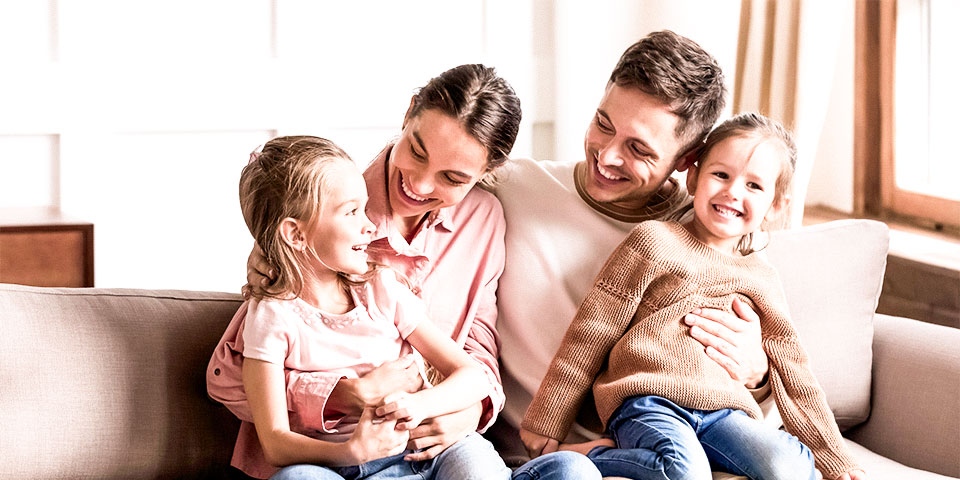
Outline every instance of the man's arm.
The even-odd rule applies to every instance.
[[[735,315],[721,310],[704,308],[694,310],[684,317],[685,324],[691,326],[690,335],[704,345],[707,355],[725,369],[733,379],[740,382],[753,391],[755,397],[766,397],[770,390],[764,388],[769,367],[766,354],[762,348],[759,316],[744,302],[735,298],[733,305]]]

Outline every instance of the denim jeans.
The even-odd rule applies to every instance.
[[[516,480],[600,480],[601,476],[596,466],[586,457],[579,453],[567,451],[559,451],[538,457],[527,462],[514,472],[511,479]]]
[[[490,443],[477,433],[471,433],[430,460],[413,462],[404,461],[403,456],[412,452],[408,451],[394,456],[379,459],[356,466],[331,468],[314,465],[295,465],[284,468],[271,477],[272,480],[370,480],[401,479],[405,480],[446,479],[483,480],[509,479],[511,473]]]
[[[711,469],[744,476],[753,479],[788,479],[815,480],[814,460],[811,451],[795,437],[786,432],[771,427],[751,418],[743,411],[728,409],[713,411],[685,409],[660,396],[640,396],[627,399],[611,417],[608,427],[618,448],[596,447],[588,455],[604,476],[619,476],[638,479],[711,479]]]

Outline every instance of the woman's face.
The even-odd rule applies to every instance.
[[[405,218],[421,217],[429,211],[458,204],[487,170],[487,149],[472,136],[453,118],[435,109],[429,109],[407,119],[399,140],[391,151],[388,169],[388,199],[394,215]]]

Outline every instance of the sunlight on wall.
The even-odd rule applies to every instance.
[[[175,288],[238,291],[245,278],[245,260],[252,243],[240,216],[236,184],[249,152],[274,135],[305,133],[325,136],[341,144],[360,165],[366,165],[398,131],[412,93],[436,74],[457,64],[481,62],[495,66],[513,82],[526,106],[532,68],[524,62],[533,46],[529,33],[518,25],[529,25],[532,14],[531,2],[440,1],[316,2],[284,0],[140,3],[112,0],[77,2],[50,0],[46,2],[0,2],[0,60],[19,74],[5,77],[0,125],[0,207],[52,205],[95,224],[96,286],[101,287]],[[529,133],[518,150],[529,155]],[[501,16],[507,7],[517,15]]]

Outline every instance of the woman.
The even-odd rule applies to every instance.
[[[497,360],[498,353],[496,289],[504,265],[504,218],[499,201],[490,193],[474,186],[488,173],[504,164],[517,136],[521,115],[519,99],[507,82],[483,65],[460,65],[434,78],[414,95],[406,112],[400,137],[381,152],[364,173],[369,196],[366,214],[377,227],[375,238],[368,249],[371,259],[404,274],[414,292],[426,302],[430,319],[485,369],[490,388],[487,398],[468,409],[428,420],[410,433],[410,448],[418,450],[409,460],[430,460],[468,433],[491,426],[504,401]],[[288,408],[304,428],[329,432],[345,416],[358,416],[364,405],[371,404],[396,391],[416,391],[422,384],[413,361],[405,359],[385,364],[356,380],[314,373],[287,372]],[[238,387],[243,312],[237,312],[208,366],[208,392],[244,421],[233,460],[235,466],[259,451],[243,389]],[[537,462],[540,474],[554,474],[559,478],[599,478],[599,473],[585,457],[560,451]],[[249,285],[260,285],[270,281],[257,272],[269,273],[270,266],[255,247],[249,262]]]

